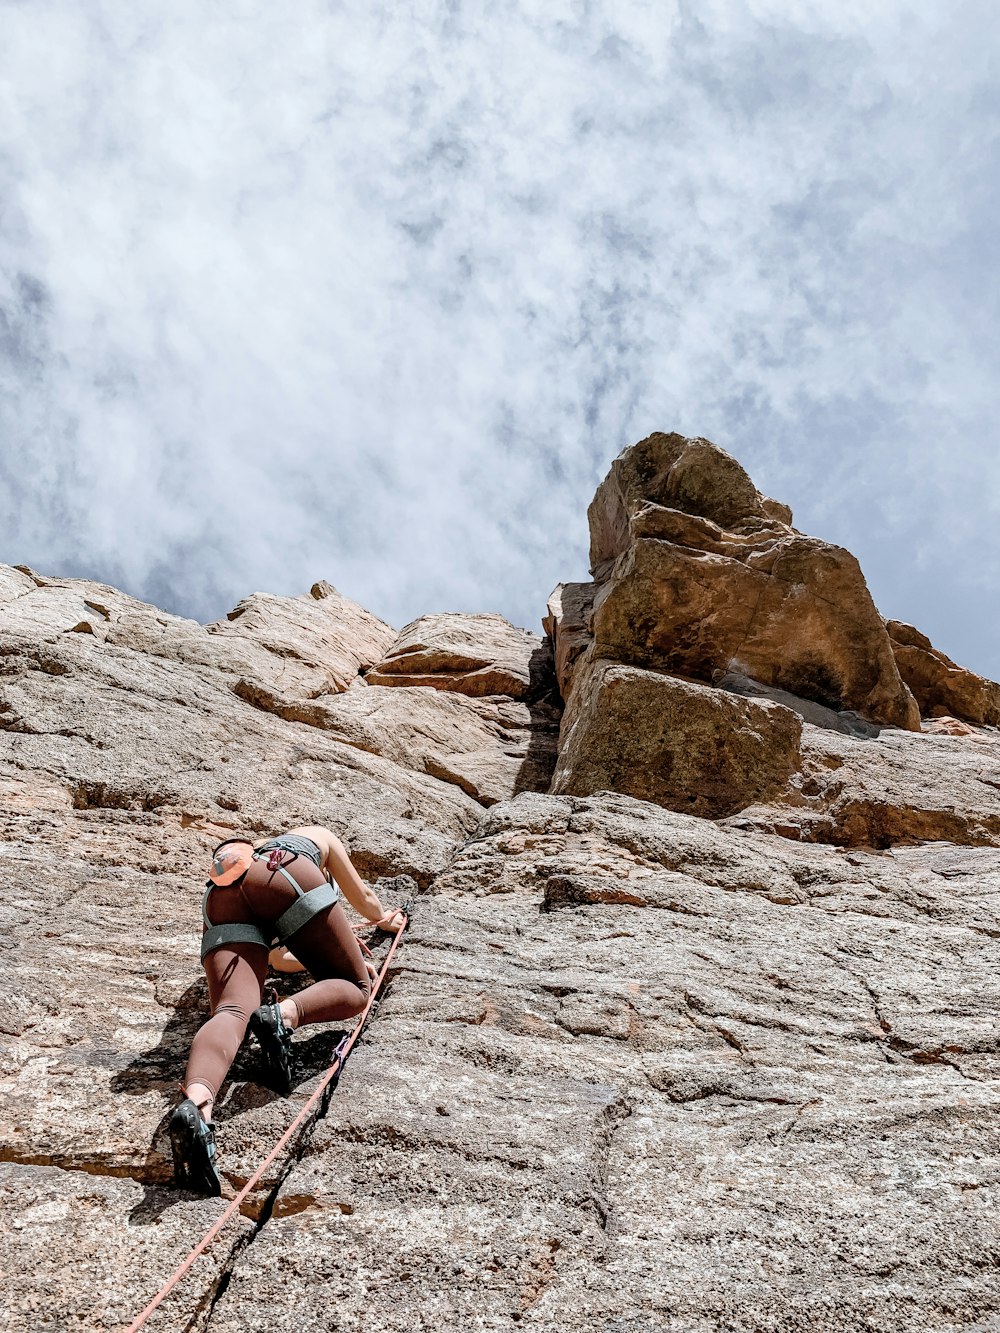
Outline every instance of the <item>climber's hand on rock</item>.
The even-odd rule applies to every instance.
[[[379,920],[374,923],[377,927],[387,932],[399,932],[405,923],[405,916],[401,909],[390,909]]]

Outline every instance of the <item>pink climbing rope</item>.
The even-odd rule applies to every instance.
[[[172,1274],[157,1294],[129,1326],[126,1333],[133,1333],[145,1326],[150,1317],[172,1291],[239,1209],[240,1205],[261,1178],[268,1167],[284,1149],[332,1080],[342,1070],[348,1054],[361,1032],[387,972],[390,963],[408,923],[408,919],[403,912],[403,919],[375,980],[366,1005],[350,1035],[338,1047],[335,1058],[317,1087],[266,1158],[217,1220]]]

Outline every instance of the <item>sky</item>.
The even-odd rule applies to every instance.
[[[991,3],[837,0],[537,0],[409,4],[171,0],[0,0],[0,559],[54,574],[94,577],[184,615],[212,621],[254,589],[296,595],[322,577],[398,626],[424,611],[497,611],[536,630],[554,584],[587,577],[587,503],[617,452],[656,429],[708,437],[739,458],[761,490],[793,506],[796,526],[855,552],[883,615],[913,622],[959,662],[1000,678],[998,413],[1000,196],[1000,29]]]

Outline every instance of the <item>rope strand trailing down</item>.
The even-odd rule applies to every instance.
[[[219,1234],[230,1219],[239,1211],[240,1205],[261,1178],[268,1167],[287,1145],[331,1082],[340,1075],[348,1055],[367,1019],[397,947],[408,924],[408,917],[404,911],[403,921],[394,938],[371,991],[368,1001],[352,1031],[338,1046],[333,1060],[317,1087],[266,1158],[217,1220],[168,1279],[157,1294],[128,1327],[127,1333],[135,1333],[146,1325],[150,1317],[174,1289],[199,1257]]]

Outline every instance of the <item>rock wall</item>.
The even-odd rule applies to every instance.
[[[198,964],[198,902],[208,849],[222,837],[310,820],[331,824],[390,902],[421,890],[387,988],[334,1096],[149,1325],[155,1330],[532,1329],[643,1333],[960,1330],[1000,1323],[996,1228],[1000,1102],[1000,733],[977,706],[996,686],[926,695],[902,647],[938,652],[873,615],[856,563],[793,531],[788,509],[759,495],[739,465],[707,442],[660,435],[626,452],[597,496],[594,585],[562,585],[540,638],[491,616],[426,616],[398,633],[323,583],[302,598],[248,597],[225,622],[204,628],[93,583],[0,568],[0,806],[6,987],[0,1013],[0,1330],[123,1329],[225,1206],[173,1190],[164,1130],[189,1043],[208,1003]],[[220,1164],[230,1194],[244,1183],[318,1082],[340,1033],[326,1026],[297,1033],[298,1081],[288,1100],[258,1085],[252,1050],[241,1051],[218,1112]],[[767,586],[740,654],[726,654],[732,588],[764,569]],[[611,635],[601,610],[630,584],[643,543],[650,577]],[[819,612],[815,592],[831,567],[855,580]],[[964,717],[956,735],[915,719],[913,696],[926,711]],[[793,598],[812,610],[782,658]],[[691,568],[708,570],[699,603],[681,598]],[[780,574],[805,551],[801,594]],[[858,625],[872,636],[844,654]]]

